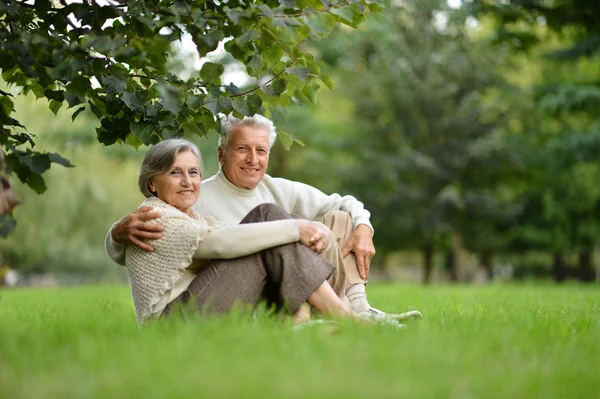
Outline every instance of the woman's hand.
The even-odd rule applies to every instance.
[[[324,225],[318,222],[313,222],[303,219],[298,219],[297,221],[300,234],[300,242],[304,245],[310,248],[315,252],[320,254],[330,248],[331,241],[329,231]]]

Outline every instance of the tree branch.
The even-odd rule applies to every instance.
[[[295,57],[292,61],[287,64],[285,68],[270,79],[265,83],[262,85],[267,85],[276,79],[283,73],[285,72],[287,68],[294,64],[297,60]],[[257,90],[261,87],[261,85],[258,86],[252,89],[242,93],[234,95],[229,96],[231,97],[238,97],[246,95],[251,93]]]
[[[335,8],[339,8],[343,6],[351,4],[349,0],[347,0],[341,3],[332,5],[321,10],[316,10],[298,13],[292,14],[283,14],[273,15],[273,18],[293,18],[310,15],[323,12],[327,12]],[[262,14],[259,15],[266,17],[266,15]]]

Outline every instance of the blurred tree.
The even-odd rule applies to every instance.
[[[553,252],[553,274],[556,281],[567,279],[564,257],[565,252],[579,252],[579,278],[583,281],[593,281],[592,251],[600,235],[600,198],[596,183],[600,178],[597,162],[600,151],[600,3],[582,0],[538,1],[513,0],[500,3],[483,0],[472,0],[465,3],[476,16],[491,15],[497,23],[495,40],[499,43],[507,43],[531,55],[531,62],[540,64],[540,73],[532,84],[538,116],[530,114],[522,116],[538,120],[526,132],[537,137],[530,166],[535,170],[531,185],[525,195],[527,205],[521,221],[524,227],[516,239],[517,246],[544,248]]]
[[[498,179],[505,167],[514,161],[506,150],[501,130],[507,120],[515,94],[499,72],[506,67],[507,52],[490,49],[488,42],[472,39],[463,14],[448,7],[445,1],[403,1],[401,6],[390,6],[386,13],[368,21],[364,32],[353,35],[340,32],[327,41],[317,44],[325,60],[332,65],[345,67],[338,77],[343,83],[342,91],[353,103],[350,129],[357,133],[345,142],[344,148],[354,153],[356,162],[346,167],[346,184],[358,192],[372,214],[378,237],[378,251],[393,250],[400,248],[421,247],[424,258],[425,282],[429,282],[435,248],[450,250],[448,269],[451,279],[462,278],[455,261],[462,246],[472,247],[482,251],[490,249],[501,229],[491,228],[515,217],[518,210],[510,193],[499,196]],[[480,239],[482,232],[492,236],[487,240]]]
[[[355,28],[371,10],[380,10],[376,0],[330,1],[261,0],[250,2],[231,1],[226,4],[210,0],[160,0],[144,1],[120,0],[73,2],[62,0],[28,2],[16,0],[0,1],[0,68],[3,80],[26,94],[30,92],[49,101],[49,108],[56,114],[64,104],[73,109],[72,120],[88,108],[101,123],[96,129],[97,140],[106,145],[122,142],[135,147],[155,143],[164,138],[193,134],[204,134],[218,128],[218,115],[232,113],[237,116],[250,115],[286,106],[292,98],[307,102],[313,101],[320,80],[329,81],[312,55],[302,50],[300,44],[307,38],[325,37],[339,23]],[[33,150],[36,137],[25,130],[24,121],[14,118],[14,93],[1,90],[0,95],[0,144],[6,149],[9,171],[16,173],[20,180],[40,194],[47,189],[42,175],[55,162],[69,167],[71,163],[58,154]],[[171,45],[180,41],[186,33],[192,37],[198,57],[209,57],[198,73],[185,80],[168,71]],[[208,54],[224,43],[225,49],[244,66],[247,73],[254,79],[255,87],[244,91],[232,84],[221,84],[225,68]]]

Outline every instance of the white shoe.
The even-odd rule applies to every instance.
[[[374,321],[381,322],[385,320],[404,321],[402,320],[418,319],[422,318],[422,314],[419,311],[415,310],[399,314],[386,313],[375,308],[370,307],[367,311],[359,312],[358,315],[362,317],[369,318]]]

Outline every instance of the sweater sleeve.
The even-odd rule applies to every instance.
[[[125,266],[125,253],[126,245],[118,243],[112,239],[111,231],[114,226],[114,223],[109,230],[106,236],[105,241],[105,250],[108,256],[115,262],[120,265]]]
[[[273,181],[282,192],[289,206],[289,212],[295,214],[310,220],[317,220],[321,218],[329,211],[336,210],[347,212],[351,215],[354,228],[361,224],[367,225],[374,231],[373,227],[370,222],[370,212],[364,208],[364,204],[351,195],[342,196],[336,193],[329,195],[312,186],[302,183],[280,178],[274,178]]]
[[[296,242],[299,240],[299,232],[297,222],[292,219],[287,220],[282,220],[265,222],[241,224],[214,230],[207,234],[199,245],[194,255],[194,258],[205,259],[230,259],[255,253],[265,249],[289,243]]]

